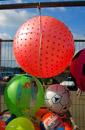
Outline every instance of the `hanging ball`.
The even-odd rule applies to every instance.
[[[56,114],[51,112],[48,113],[46,113],[42,118],[40,124],[41,130],[56,130],[54,129],[58,130],[56,129],[60,128],[64,126],[62,119],[60,118],[61,117]]]
[[[70,93],[69,89],[62,85],[59,84],[55,84],[50,86],[46,89],[45,94],[45,100],[44,101],[46,106],[52,111],[58,113],[56,114],[61,114],[66,112],[68,110],[72,103],[71,93]]]
[[[77,84],[78,88],[79,88],[83,91],[85,92],[85,48],[83,49],[78,52],[77,52],[72,61],[70,67],[70,73],[71,73],[75,83]]]
[[[39,109],[42,105],[44,101],[44,90],[42,85],[37,78],[30,76],[26,74],[22,74],[18,75],[10,80],[5,89],[4,98],[5,98],[5,102],[7,107],[10,111],[13,114],[17,116],[21,116],[28,117],[34,115]]]
[[[13,44],[13,50],[15,58],[18,63],[24,71],[36,77],[40,77],[45,78],[52,77],[59,74],[65,70],[68,66],[74,54],[74,50],[75,50],[73,37],[70,31],[66,25],[59,20],[58,20],[55,18],[48,16],[40,16],[42,17],[37,16],[27,21],[20,27],[15,36]]]

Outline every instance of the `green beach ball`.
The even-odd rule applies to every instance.
[[[8,83],[5,89],[4,97],[6,105],[12,114],[16,115],[17,116],[24,116],[26,117],[34,115],[39,109],[43,103],[44,99],[44,90],[42,85],[38,79],[29,75],[25,74],[21,74],[19,75],[18,75],[13,78]]]
[[[24,117],[20,117],[16,118],[11,121],[10,121],[5,130],[34,130],[34,127],[32,122],[28,119]]]

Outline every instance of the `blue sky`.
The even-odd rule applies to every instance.
[[[41,8],[41,13],[42,17],[43,15],[55,17],[55,18],[60,20],[65,24],[66,24],[72,33],[74,37],[74,39],[85,39],[85,7],[60,7],[62,8],[58,7],[54,7],[49,8]],[[21,9],[13,10],[15,9],[9,10],[0,10],[0,38],[5,39],[14,39],[15,34],[18,29],[24,22],[33,17],[39,16],[39,12],[37,8],[32,9],[30,8],[28,9]],[[68,1],[66,0],[10,0],[6,1],[0,1],[0,4],[7,4],[28,2],[34,3],[32,2],[47,2],[64,1]],[[74,0],[70,0],[72,1],[74,1]],[[71,1],[69,0],[67,0],[69,1]],[[78,0],[75,0],[76,1]]]

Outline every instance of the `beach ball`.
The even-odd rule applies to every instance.
[[[40,124],[41,130],[56,130],[54,129],[58,130],[56,129],[60,128],[64,126],[62,119],[60,118],[61,117],[56,114],[51,112],[50,112],[46,114],[42,117]]]
[[[68,110],[72,103],[71,93],[70,93],[69,89],[62,85],[59,84],[55,84],[50,86],[46,89],[45,94],[45,98],[44,102],[48,109],[50,109],[52,111],[57,113],[58,114],[66,112]]]
[[[39,80],[34,77],[30,76],[26,74],[21,74],[17,76],[13,78],[11,78],[13,79],[9,81],[5,89],[4,98],[5,98],[5,102],[7,107],[11,112],[13,114],[17,116],[24,116],[28,117],[29,116],[34,115],[34,113],[36,113],[41,106],[44,100],[44,92],[43,87]]]
[[[70,67],[70,72],[74,80],[74,82],[76,82],[78,88],[79,88],[83,91],[85,92],[85,48],[76,53],[73,59],[72,60]]]
[[[52,77],[59,74],[65,70],[67,68],[71,61],[75,50],[73,37],[71,32],[66,25],[59,20],[53,17],[47,16],[40,16],[42,17],[36,16],[38,17],[35,17],[26,21],[23,25],[21,25],[16,34],[14,39],[13,46],[13,52],[16,60],[22,69],[26,72],[36,77],[45,78]]]
[[[5,130],[35,130],[34,127],[33,123],[28,119],[24,117],[20,117],[16,118],[11,121],[10,121]]]

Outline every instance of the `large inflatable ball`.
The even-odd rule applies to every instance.
[[[58,20],[55,18],[48,16],[40,16],[42,17],[37,16],[25,22],[18,30],[15,36],[13,44],[13,50],[15,58],[18,63],[24,71],[36,77],[41,77],[43,78],[52,77],[59,74],[65,70],[68,66],[74,54],[74,50],[75,50],[73,37],[70,31],[66,25],[59,20]]]
[[[11,121],[10,121],[5,130],[35,130],[34,127],[34,126],[30,120],[24,117],[20,117],[16,118]]]
[[[19,75],[15,77],[11,80],[10,80],[5,89],[4,98],[5,98],[5,102],[8,108],[11,112],[13,114],[17,116],[25,116],[27,117],[31,115],[35,115],[33,114],[36,113],[41,106],[44,100],[44,92],[43,87],[39,80],[34,77],[28,75],[22,74]]]
[[[83,91],[85,91],[85,48],[83,49],[76,53],[76,54],[72,60],[70,67],[70,72],[72,75],[72,76],[78,87],[79,88]]]
[[[68,110],[72,103],[71,94],[69,90],[67,89],[69,88],[67,88],[62,85],[58,84],[54,84],[54,85],[49,86],[46,91],[45,94],[45,104],[48,108],[54,112],[58,113],[58,114],[66,112]]]
[[[41,130],[58,130],[56,129],[60,128],[64,126],[62,119],[60,118],[61,117],[56,114],[51,112],[50,112],[46,114],[42,117],[40,124]]]

